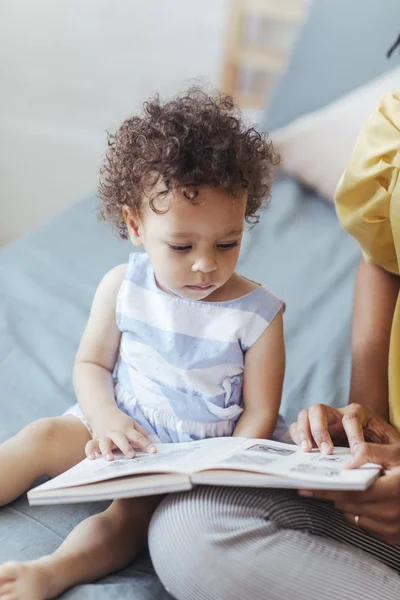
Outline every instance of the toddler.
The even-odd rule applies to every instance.
[[[268,137],[244,125],[231,98],[221,94],[210,95],[195,87],[187,92],[162,105],[158,97],[144,104],[143,114],[126,120],[109,142],[109,148],[100,178],[101,217],[113,223],[122,238],[129,238],[134,246],[146,250],[132,252],[127,264],[119,265],[106,274],[98,286],[75,361],[74,382],[78,403],[60,417],[37,420],[0,446],[0,505],[5,505],[27,490],[39,476],[54,477],[86,457],[113,460],[113,448],[134,459],[134,448],[156,453],[154,442],[172,443],[222,436],[271,438],[277,425],[285,365],[282,302],[263,286],[235,273],[245,222],[256,223],[259,210],[268,199],[273,165],[278,161]],[[160,498],[154,497],[114,501],[106,511],[81,522],[54,554],[26,563],[9,562],[0,567],[0,597],[9,600],[54,598],[73,585],[94,580],[128,565],[145,546],[149,521]]]

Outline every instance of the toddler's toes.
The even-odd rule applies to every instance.
[[[36,561],[25,563],[21,563],[13,561],[0,565],[0,600],[43,600],[47,597],[47,592],[48,582],[42,569]]]

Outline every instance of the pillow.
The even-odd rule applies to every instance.
[[[363,123],[374,110],[380,99],[385,93],[400,87],[400,66],[376,79],[356,89],[323,108],[303,116],[286,126],[271,133],[271,137],[277,149],[281,153],[283,170],[294,176],[332,202],[336,186],[345,168]]]

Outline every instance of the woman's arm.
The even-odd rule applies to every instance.
[[[244,410],[236,426],[233,435],[239,437],[269,439],[274,431],[280,407],[285,368],[285,353],[282,312],[280,312],[261,336],[247,352],[245,357],[243,390]]]
[[[400,281],[398,277],[389,273],[376,265],[370,264],[362,260],[358,271],[355,289],[353,321],[352,354],[352,370],[349,402],[363,405],[387,420],[389,414],[388,405],[388,361],[391,330],[394,312],[399,291]]]

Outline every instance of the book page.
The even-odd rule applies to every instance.
[[[135,459],[128,459],[120,453],[114,453],[115,461],[106,461],[103,457],[93,460],[85,459],[64,473],[40,486],[44,490],[50,490],[92,483],[124,476],[157,473],[178,473],[189,474],[208,466],[215,461],[215,456],[223,454],[242,443],[244,439],[227,437],[202,440],[197,442],[161,444],[155,444],[157,448],[157,453],[153,454],[137,451]]]
[[[310,453],[305,453],[299,450],[298,446],[263,440],[247,440],[238,447],[233,449],[219,460],[215,461],[213,469],[221,469],[238,470],[269,475],[275,475],[285,478],[296,479],[305,482],[316,482],[334,487],[339,486],[345,487],[367,483],[375,478],[379,474],[380,466],[367,464],[358,469],[346,470],[342,469],[341,464],[350,456],[349,448],[336,448],[333,455],[324,455],[315,450]]]
[[[299,479],[306,481],[328,484],[333,487],[340,486],[346,487],[365,483],[374,480],[379,474],[382,468],[378,465],[368,463],[357,469],[342,469],[341,465],[349,458],[350,452],[348,448],[335,448],[334,453],[330,455],[325,455],[316,450],[310,453],[298,452],[288,457],[285,463],[285,467],[284,472],[280,473],[276,467],[276,464],[271,466],[269,472],[272,474],[281,474],[289,478]]]
[[[255,439],[253,440],[246,440],[236,447],[230,450],[218,459],[214,459],[213,469],[230,469],[239,470],[269,474],[271,465],[276,464],[283,469],[285,464],[284,459],[294,453],[298,452],[298,447],[295,445],[281,443],[270,440]]]

